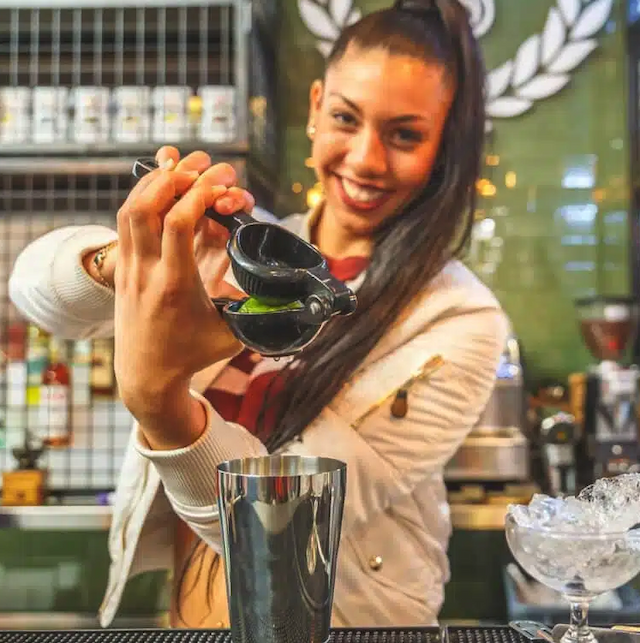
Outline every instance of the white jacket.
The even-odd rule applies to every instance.
[[[447,548],[451,527],[442,471],[484,409],[493,388],[498,359],[507,338],[508,322],[493,294],[460,262],[452,261],[385,335],[336,398],[286,451],[340,459],[347,462],[347,494],[337,572],[332,626],[341,627],[435,625],[449,574]],[[174,517],[176,513],[214,550],[221,551],[214,482],[216,464],[226,459],[265,454],[264,446],[240,425],[226,423],[203,397],[210,426],[195,444],[177,451],[150,452],[134,424],[118,484],[109,539],[111,566],[107,591],[100,612],[101,624],[106,627],[115,616],[127,579],[146,570],[172,568]],[[113,334],[113,293],[93,280],[82,270],[81,255],[114,239],[115,231],[99,226],[71,226],[52,231],[29,245],[16,261],[9,286],[11,299],[24,315],[45,330],[67,338],[105,337]],[[417,380],[409,389],[407,416],[399,420],[390,414],[390,397],[434,355],[441,355],[445,364],[431,377]],[[311,215],[295,215],[284,221],[286,226],[308,240]],[[213,365],[191,392],[195,396],[209,385],[225,365]],[[354,428],[353,423],[384,399],[388,399]]]

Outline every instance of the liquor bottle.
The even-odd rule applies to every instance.
[[[51,448],[69,447],[72,441],[71,422],[71,384],[70,369],[67,363],[66,344],[63,340],[52,337],[50,344],[50,355],[49,362],[43,372],[40,399],[40,409],[41,413],[39,425],[43,433],[43,444]]]
[[[91,391],[93,399],[113,399],[116,391],[114,368],[113,339],[94,339],[93,344],[92,369],[91,376]]]
[[[50,352],[50,337],[49,333],[32,324],[28,324],[28,339],[26,360],[27,372],[27,404],[36,410],[40,403],[42,375],[48,364]]]

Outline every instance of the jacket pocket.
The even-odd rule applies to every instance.
[[[385,513],[375,517],[375,525],[369,525],[346,537],[347,547],[352,550],[357,559],[360,571],[372,582],[381,586],[385,586],[410,598],[425,606],[432,612],[437,605],[436,613],[439,609],[439,599],[443,594],[443,580],[445,576],[435,560],[425,550],[421,549],[411,537],[400,529],[398,524],[389,514]]]

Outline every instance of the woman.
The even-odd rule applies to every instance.
[[[197,153],[180,160],[176,150],[164,147],[156,157],[165,166],[140,180],[118,213],[118,234],[95,226],[57,230],[29,245],[16,264],[10,286],[12,299],[25,315],[52,332],[69,337],[115,334],[115,365],[121,397],[136,420],[119,483],[110,538],[111,576],[100,619],[105,626],[113,619],[126,579],[148,568],[175,569],[173,625],[214,626],[227,622],[224,587],[216,570],[221,545],[214,502],[214,466],[223,460],[277,451],[333,457],[347,461],[349,478],[334,600],[333,626],[434,625],[449,572],[446,552],[450,528],[442,470],[477,419],[491,394],[498,358],[506,339],[507,323],[493,295],[454,257],[469,237],[484,133],[482,61],[464,9],[457,0],[403,2],[369,15],[343,32],[329,57],[324,79],[311,85],[308,129],[315,168],[326,198],[313,212],[288,218],[283,224],[321,249],[335,275],[357,289],[359,306],[353,316],[334,320],[312,346],[293,362],[262,360],[242,350],[212,308],[209,297],[233,289],[222,277],[227,268],[223,229],[201,217],[208,206],[224,214],[254,206],[251,197],[236,187],[232,170]],[[445,361],[438,371],[411,384],[405,411],[393,406],[397,391],[437,354]]]

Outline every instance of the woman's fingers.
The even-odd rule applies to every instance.
[[[196,225],[203,215],[206,209],[212,206],[216,196],[216,191],[204,184],[192,188],[175,204],[165,217],[161,251],[163,261],[174,278],[193,272],[195,265],[193,243]]]
[[[217,199],[214,205],[214,209],[221,214],[232,214],[240,211],[251,212],[255,205],[255,201],[252,195],[247,191],[237,187],[231,187],[221,198]]]
[[[211,186],[224,186],[230,188],[237,184],[237,175],[233,167],[227,163],[216,163],[203,172],[198,180],[198,184],[205,183]]]
[[[118,250],[118,263],[122,266],[127,263],[133,252],[133,247],[129,219],[129,212],[138,197],[158,176],[159,169],[142,177],[136,184],[119,210],[117,214]]]
[[[191,186],[198,177],[197,171],[188,172],[166,171],[159,171],[151,182],[147,184],[143,190],[123,208],[124,216],[128,218],[130,231],[132,252],[137,258],[160,257],[161,247],[162,213],[171,208],[177,195],[184,194]]]
[[[175,167],[176,171],[197,171],[201,174],[211,167],[212,162],[210,157],[205,151],[196,151],[189,154],[178,162]]]
[[[163,146],[156,152],[155,159],[161,169],[172,169],[177,165],[180,160],[180,153],[178,149],[172,146]]]
[[[189,154],[185,157],[181,159],[179,150],[172,146],[163,146],[156,153],[155,159],[161,169],[165,169],[169,170],[174,169],[178,171],[197,171],[201,174],[211,166],[211,158],[205,151],[196,151]]]

